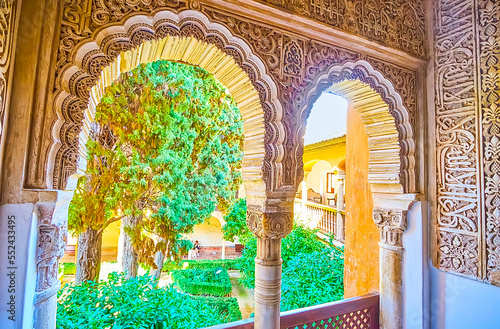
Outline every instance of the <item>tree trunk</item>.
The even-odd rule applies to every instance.
[[[75,280],[77,284],[89,280],[97,282],[99,280],[99,276],[101,264],[102,231],[98,231],[88,227],[86,231],[80,234],[78,239],[77,260],[76,276]]]
[[[152,271],[152,275],[158,280],[160,277],[162,270],[163,267],[165,254],[160,251],[158,251],[155,255],[155,264],[157,267],[157,269],[155,269]]]
[[[138,255],[133,246],[130,236],[125,232],[125,227],[134,227],[137,223],[136,217],[131,216],[127,216],[122,219],[121,224],[121,228],[120,233],[123,239],[123,248],[122,252],[121,265],[122,271],[127,273],[125,278],[129,279],[137,276],[138,270]]]

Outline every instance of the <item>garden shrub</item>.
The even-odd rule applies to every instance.
[[[196,269],[176,270],[171,272],[172,281],[184,292],[195,295],[203,295],[224,297],[230,295],[232,291],[232,286],[226,269],[220,268],[213,269]]]
[[[296,223],[291,233],[282,240],[282,291],[281,310],[284,311],[338,300],[343,298],[343,286],[344,254],[343,249],[334,246],[330,243],[320,240],[316,234],[318,232]],[[241,273],[240,282],[247,288],[255,289],[255,264],[254,260],[256,256],[257,244],[256,238],[252,238],[247,243],[241,258],[238,259],[237,266]]]
[[[300,254],[305,254],[323,250],[327,245],[316,236],[317,230],[310,229],[304,226],[299,225],[295,225],[291,233],[282,239],[282,250],[283,269],[292,258]],[[243,282],[244,286],[251,289],[255,288],[255,259],[257,251],[257,239],[253,236],[247,243],[241,257],[237,261],[236,266],[241,272],[240,282]]]
[[[97,282],[88,281],[79,285],[66,285],[58,292],[57,329],[94,329],[111,328],[130,329],[143,328],[166,329],[191,329],[225,323],[229,316],[219,312],[220,308],[180,292],[171,286],[163,287],[157,287],[157,281],[147,276],[140,276],[126,281],[124,274],[111,273],[106,281]]]
[[[291,258],[283,268],[282,279],[282,288],[281,311],[286,311],[304,307],[311,306],[334,301],[342,299],[344,294],[344,262],[343,253],[331,248],[326,248],[320,251],[315,251],[311,253],[301,253]]]
[[[163,270],[164,272],[168,272],[173,270],[188,269],[206,269],[223,268],[227,270],[237,269],[236,268],[237,259],[227,259],[225,260],[191,260],[169,261],[164,263]]]
[[[218,310],[218,313],[224,316],[224,322],[230,322],[237,321],[242,319],[242,315],[236,298],[234,297],[221,297],[199,296],[192,296],[192,298],[201,300],[202,302],[207,304]]]

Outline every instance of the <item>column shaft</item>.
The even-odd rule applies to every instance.
[[[403,329],[403,305],[402,282],[402,262],[403,250],[389,249],[382,245],[379,248],[380,252],[379,256],[381,277],[380,280],[380,308],[382,311],[380,314],[380,324],[382,329]]]
[[[255,260],[256,265],[255,278],[255,329],[276,329],[280,328],[280,309],[281,287],[281,262],[281,239],[270,239],[258,238],[257,258]]]

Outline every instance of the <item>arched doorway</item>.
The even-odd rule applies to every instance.
[[[247,194],[248,208],[260,216],[254,224],[263,227],[264,215],[267,212],[268,184],[281,169],[282,137],[282,111],[273,80],[267,75],[265,66],[242,39],[235,37],[222,25],[210,22],[203,14],[195,11],[185,11],[179,14],[164,11],[152,16],[136,15],[124,21],[122,25],[107,27],[79,46],[74,57],[63,66],[58,77],[59,88],[54,102],[58,119],[53,128],[53,136],[58,136],[50,151],[46,176],[52,179],[51,185],[60,189],[66,188],[68,198],[75,184],[67,182],[73,172],[82,173],[86,167],[85,157],[86,149],[85,144],[89,137],[89,129],[94,119],[95,110],[105,89],[123,73],[131,70],[139,64],[163,59],[198,66],[213,74],[229,91],[238,105],[244,122],[244,153],[242,174]],[[278,216],[270,216],[272,237],[278,239],[291,231],[292,208],[288,213],[281,211]],[[256,308],[267,309],[265,299],[258,299],[260,289],[256,290]],[[279,320],[279,307],[270,315]],[[260,317],[263,323],[268,322],[269,315]],[[37,317],[44,317],[43,312],[37,312]],[[50,303],[53,293],[45,302]],[[277,233],[275,227],[281,227]],[[58,209],[61,214],[65,209]],[[64,207],[69,203],[66,199]]]
[[[402,306],[403,302],[402,285],[403,276],[402,260],[404,249],[402,242],[402,235],[407,226],[406,212],[415,200],[416,181],[415,170],[415,146],[408,111],[403,104],[401,96],[396,92],[392,83],[365,61],[348,62],[340,66],[333,66],[318,74],[313,85],[309,86],[303,94],[304,102],[297,106],[297,113],[300,117],[299,137],[302,137],[305,131],[305,122],[311,110],[312,105],[324,90],[344,97],[359,114],[367,136],[369,157],[368,162],[368,179],[373,197],[373,219],[380,232],[379,253],[379,287],[381,303],[381,325],[385,328],[400,328],[403,315]],[[302,147],[302,140],[298,138],[300,142]]]

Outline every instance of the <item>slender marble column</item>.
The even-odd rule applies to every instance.
[[[281,274],[282,269],[281,248],[281,239],[292,231],[293,224],[293,212],[263,213],[249,211],[247,215],[247,224],[252,232],[256,235],[258,243],[257,246],[257,256],[255,260],[255,316],[254,329],[280,329],[280,323]]]
[[[380,324],[382,329],[403,329],[403,294],[402,290],[403,276],[403,262],[402,264],[404,250],[402,240],[403,233],[407,227],[407,211],[399,210],[392,210],[374,209],[373,216],[375,222],[380,230],[381,238],[379,243],[380,289]]]
[[[279,328],[280,324],[280,310],[282,262],[281,255],[281,239],[272,239],[258,238],[256,265],[255,280],[255,328]]]
[[[61,285],[58,279],[58,267],[59,259],[63,257],[67,239],[67,212],[71,198],[67,199],[63,198],[57,205],[53,203],[39,203],[35,206],[38,213],[38,237],[36,257],[36,274],[37,278],[35,291],[34,306],[34,312],[33,316],[35,329],[52,329],[56,327],[57,293]],[[66,215],[66,217],[60,215]]]
[[[344,241],[345,238],[344,233],[344,217],[341,213],[337,213],[336,216],[336,225],[337,227],[336,238],[341,241]],[[344,210],[344,179],[340,179],[338,184],[337,201],[336,206],[338,210]],[[345,175],[342,177],[345,178]]]

